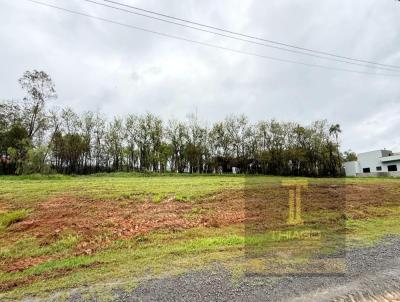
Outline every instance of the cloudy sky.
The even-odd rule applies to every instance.
[[[362,74],[315,68],[235,53],[160,36],[72,14],[22,0],[0,0],[0,99],[17,99],[23,96],[17,80],[25,70],[44,70],[54,79],[59,97],[55,102],[58,106],[69,106],[78,111],[93,110],[103,112],[109,116],[150,111],[166,119],[172,117],[183,119],[189,113],[197,111],[199,118],[213,122],[231,114],[247,114],[252,121],[275,118],[281,120],[308,123],[319,118],[341,124],[343,148],[358,152],[383,148],[400,150],[400,76]],[[267,39],[359,59],[400,66],[400,2],[392,0],[225,0],[115,0],[120,2],[178,17]],[[161,22],[103,7],[80,0],[37,0],[42,2],[160,32],[233,49],[279,58],[339,68],[387,74],[393,72],[334,62],[251,44]]]

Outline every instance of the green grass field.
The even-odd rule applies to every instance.
[[[309,199],[304,216],[305,224],[301,226],[284,226],[283,230],[297,232],[309,227],[320,229],[333,237],[338,215],[345,220],[346,243],[348,247],[373,244],[388,235],[400,235],[400,179],[382,178],[314,179],[259,176],[191,175],[149,175],[117,173],[86,176],[35,175],[19,177],[11,176],[0,177],[0,297],[17,299],[27,295],[39,295],[44,296],[70,288],[90,285],[92,291],[100,291],[105,300],[114,288],[132,288],[147,278],[178,274],[191,270],[203,269],[218,264],[239,275],[247,268],[257,270],[260,262],[245,259],[246,242],[255,247],[264,247],[268,250],[294,247],[303,253],[299,259],[307,259],[313,250],[322,251],[321,247],[298,240],[271,239],[271,234],[259,235],[249,235],[246,231],[246,203],[263,195],[275,217],[286,215],[286,189],[281,186],[282,180],[307,180],[310,186],[304,198]],[[345,199],[343,204],[330,204],[328,199],[341,190]],[[283,231],[281,226],[273,225],[278,230]]]

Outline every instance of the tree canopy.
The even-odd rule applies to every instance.
[[[47,173],[51,172],[80,174],[117,171],[140,171],[190,173],[212,173],[231,172],[233,166],[241,173],[255,173],[279,175],[316,176],[339,176],[342,171],[341,166],[344,159],[340,152],[340,125],[336,124],[331,125],[325,120],[316,121],[307,126],[292,122],[281,122],[274,120],[266,120],[253,123],[244,115],[232,115],[210,125],[199,120],[196,115],[189,115],[186,120],[171,119],[166,121],[151,113],[141,114],[129,114],[109,120],[101,114],[92,112],[76,113],[70,107],[59,110],[52,109],[48,102],[57,97],[53,81],[44,71],[25,72],[19,82],[27,97],[20,101],[0,101],[0,150],[2,154],[2,162],[1,173],[19,174],[24,173]],[[347,160],[351,157],[346,153]]]

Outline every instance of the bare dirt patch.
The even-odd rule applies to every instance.
[[[97,248],[94,239],[101,235],[104,242],[98,242],[97,245],[107,244],[108,240],[138,236],[157,230],[176,231],[196,227],[218,227],[241,223],[248,219],[256,219],[260,214],[262,204],[271,204],[268,208],[268,217],[280,219],[287,214],[287,189],[279,186],[272,187],[258,191],[227,191],[197,202],[182,202],[171,199],[156,203],[150,201],[142,202],[133,200],[109,201],[79,199],[67,196],[63,196],[49,200],[38,205],[27,219],[12,226],[9,231],[16,237],[20,234],[27,234],[39,238],[44,245],[53,242],[63,234],[72,232],[82,237],[83,241],[80,245],[80,252],[88,251]],[[344,205],[335,203],[335,200],[342,201],[336,197],[341,194],[346,198],[346,213],[354,218],[362,218],[370,215],[366,209],[371,206],[394,205],[400,205],[399,195],[394,185],[349,185],[343,186],[321,185],[311,185],[304,193],[304,210],[309,211],[325,209],[333,210]]]
[[[15,272],[22,271],[28,268],[39,264],[44,262],[50,258],[49,256],[39,256],[35,257],[30,257],[19,259],[5,265],[1,266],[1,267],[4,271],[9,273],[11,272]]]
[[[170,199],[159,203],[131,201],[103,201],[78,199],[70,197],[61,197],[49,200],[37,206],[28,218],[12,227],[9,231],[18,237],[19,234],[30,235],[40,239],[43,245],[53,242],[65,233],[73,233],[79,235],[82,239],[77,252],[89,253],[115,239],[139,236],[155,230],[177,231],[184,229],[203,226],[212,227],[227,225],[243,222],[243,200],[238,192],[234,199],[228,199],[224,193],[199,203],[174,201]],[[100,242],[95,242],[99,236],[104,237]]]
[[[82,199],[66,195],[48,200],[33,207],[28,217],[23,221],[11,226],[6,233],[0,235],[1,243],[10,244],[26,236],[36,237],[43,246],[53,243],[66,234],[79,235],[80,240],[73,251],[73,255],[90,254],[106,247],[116,239],[138,237],[153,231],[164,231],[171,232],[198,227],[221,227],[237,224],[243,224],[250,220],[265,219],[265,206],[267,202],[267,214],[270,222],[286,219],[288,203],[288,190],[278,185],[255,190],[232,190],[223,192],[196,202],[180,202],[172,198],[156,203],[150,201],[124,200],[111,200],[107,201]],[[327,209],[334,210],[344,205],[334,201],[338,194],[345,196],[346,215],[356,219],[366,218],[378,214],[369,212],[368,208],[383,206],[400,206],[400,201],[398,188],[395,184],[351,185],[340,186],[319,184],[310,186],[304,192],[304,210],[309,212]],[[56,259],[57,255],[27,257],[19,259],[3,259],[1,269],[7,272],[18,272],[39,264],[50,259]],[[12,283],[0,285],[2,289],[10,288],[21,285]],[[25,284],[35,280],[28,279],[20,281]]]
[[[41,246],[52,244],[67,234],[79,235],[79,242],[72,252],[73,255],[91,254],[108,246],[117,239],[138,237],[157,230],[172,232],[195,227],[218,227],[243,222],[243,200],[238,192],[235,199],[227,199],[226,195],[222,194],[200,202],[182,202],[169,199],[159,203],[134,201],[136,200],[112,201],[86,200],[65,196],[52,199],[37,205],[26,219],[10,227],[5,234],[0,234],[0,241],[7,246],[11,246],[19,240],[28,237],[35,237]],[[59,254],[13,258],[6,258],[0,259],[0,270],[7,272],[19,272],[47,261],[65,257]],[[29,278],[1,285],[7,289],[30,283],[33,279]]]

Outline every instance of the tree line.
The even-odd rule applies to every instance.
[[[340,151],[340,137],[341,130],[338,124],[330,125],[324,120],[316,121],[309,125],[303,125],[293,122],[280,122],[275,120],[261,121],[252,124],[245,115],[229,116],[221,121],[210,124],[200,121],[195,114],[189,115],[185,121],[173,119],[166,121],[151,113],[141,114],[129,114],[124,117],[114,117],[111,121],[99,113],[89,111],[79,114],[69,108],[57,109],[49,107],[48,103],[57,97],[54,84],[49,75],[42,71],[26,71],[18,81],[26,94],[25,99],[18,101],[0,101],[0,128],[1,174],[49,173],[82,174],[101,172],[124,171],[194,173],[219,173],[232,172],[232,168],[239,173],[253,173],[277,175],[316,176],[338,176],[342,174],[342,163],[346,156],[353,156],[349,151],[345,157]]]

